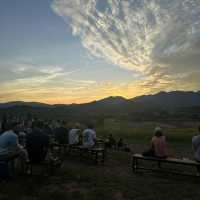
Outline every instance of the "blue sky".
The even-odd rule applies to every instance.
[[[200,5],[198,1],[175,0],[174,2],[167,0],[163,1],[153,0],[132,0],[126,1],[112,0],[79,1],[67,0],[3,0],[0,5],[0,73],[1,91],[0,98],[1,102],[17,100],[32,101],[39,101],[51,103],[62,103],[85,102],[106,97],[112,95],[130,97],[157,92],[161,90],[198,90],[199,86],[198,75],[200,73],[199,58],[200,26],[198,22],[200,17]],[[174,22],[170,17],[170,13],[174,13]],[[166,32],[162,32],[167,26]]]

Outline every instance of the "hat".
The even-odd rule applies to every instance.
[[[154,130],[154,133],[161,132],[162,132],[162,129],[160,127],[156,127]]]

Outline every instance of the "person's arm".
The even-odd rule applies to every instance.
[[[94,130],[93,136],[93,140],[96,145],[97,139],[96,132]]]
[[[192,140],[192,148],[195,153],[196,151],[196,147],[195,142],[193,137]]]
[[[155,138],[153,137],[150,143],[150,149],[153,150],[154,150],[154,142]]]

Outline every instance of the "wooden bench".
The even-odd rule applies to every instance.
[[[97,165],[99,163],[99,161],[103,163],[104,163],[105,159],[105,149],[100,147],[89,148],[82,146],[77,147],[79,148],[79,152],[81,157],[83,157],[85,153],[88,154],[89,154],[93,157],[92,158]]]
[[[200,168],[200,163],[194,160],[185,159],[181,159],[173,158],[169,157],[165,159],[165,158],[150,157],[144,156],[140,154],[134,154],[132,157],[132,168],[133,172],[137,172],[137,170],[142,169],[144,170],[159,171],[171,173],[180,174],[189,175],[193,176],[195,174],[188,173],[184,173],[179,170],[175,170],[163,168],[162,163],[166,163],[179,165],[195,167],[197,170],[196,176],[199,176],[199,172],[198,168]],[[157,168],[150,168],[142,166],[139,166],[139,160],[143,160],[148,161],[157,162],[158,166]]]
[[[100,162],[104,163],[105,159],[105,148],[101,147],[88,148],[88,147],[72,145],[69,148],[69,149],[68,153],[71,154],[69,153],[74,153],[74,152],[78,154],[81,158],[85,157],[85,155],[87,155],[93,159],[96,164],[98,164]]]

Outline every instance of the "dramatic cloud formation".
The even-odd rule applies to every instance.
[[[0,102],[17,100],[34,101],[39,101],[51,103],[77,103],[86,102],[110,96],[123,96],[129,98],[140,95],[158,92],[162,90],[168,91],[175,90],[200,90],[200,0],[52,0],[51,8],[48,1],[40,1],[44,4],[39,11],[37,2],[33,0],[28,3],[34,9],[30,16],[27,12],[27,7],[19,4],[18,8],[10,1],[3,3],[9,12],[1,12],[2,18],[0,22],[2,27],[0,37],[1,44],[0,51]],[[12,13],[13,8],[16,12]]]
[[[92,55],[106,59],[108,61],[128,70],[132,70],[143,78],[143,82],[139,81],[135,82],[132,87],[138,88],[139,87],[146,91],[153,92],[158,91],[163,89],[167,90],[182,89],[199,89],[200,85],[198,78],[200,74],[200,0],[105,0],[54,0],[52,7],[55,12],[64,19],[67,23],[71,25],[73,35],[79,37],[84,47],[88,49]]]

